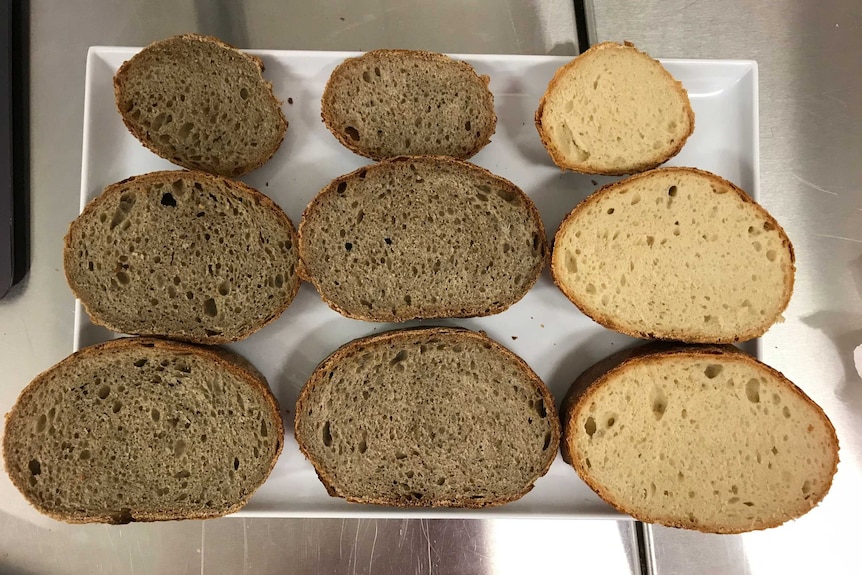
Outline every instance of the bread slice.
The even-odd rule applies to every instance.
[[[622,175],[643,171],[661,165],[679,152],[694,129],[694,114],[685,89],[661,64],[627,42],[623,44],[608,42],[594,46],[557,71],[541,100],[535,116],[537,130],[554,163],[562,168],[590,174]]]
[[[559,424],[552,396],[537,375],[520,358],[483,334],[463,329],[443,327],[393,331],[355,340],[337,350],[320,364],[303,387],[296,407],[295,434],[301,450],[314,466],[329,494],[349,501],[403,507],[487,507],[517,500],[531,490],[534,482],[546,472],[555,458],[559,441]]]
[[[533,202],[514,184],[472,164],[444,157],[402,157],[368,166],[334,180],[307,206],[300,227],[300,253],[304,277],[315,285],[325,302],[347,317],[372,321],[403,321],[415,318],[470,317],[499,313],[523,297],[539,277],[549,252],[542,222]]]
[[[556,233],[551,269],[554,280],[566,296],[586,314],[604,326],[631,336],[707,343],[724,343],[748,340],[763,334],[781,315],[789,302],[794,282],[795,267],[793,247],[781,226],[743,191],[715,174],[688,168],[661,168],[603,187],[575,208],[566,218]]]
[[[121,333],[162,336],[201,343],[220,343],[242,339],[276,319],[289,306],[299,288],[297,236],[289,219],[273,201],[242,183],[199,172],[165,171],[134,177],[112,185],[87,205],[80,216],[70,225],[64,248],[64,266],[68,283],[95,323]]]
[[[6,420],[3,452],[7,474],[26,499],[42,513],[69,523],[114,523],[218,517],[239,510],[267,478],[283,447],[283,427],[279,408],[262,375],[242,359],[224,351],[150,338],[127,338],[85,348],[36,377],[22,393]]]
[[[279,102],[272,93],[272,84],[263,79],[263,64],[260,59],[239,51],[216,38],[194,34],[185,34],[151,44],[122,65],[114,77],[116,103],[124,123],[133,135],[152,151],[178,165],[225,176],[240,176],[264,164],[277,150],[288,127]]]
[[[477,74],[471,65],[440,54],[413,50],[374,50],[356,58],[347,59],[334,70],[325,88],[322,99],[322,117],[327,127],[340,142],[355,153],[377,160],[400,155],[444,155],[464,159],[474,155],[489,142],[496,126],[493,95],[488,88],[489,78]]]
[[[820,407],[781,374],[731,346],[686,346],[667,344],[648,344],[637,349],[620,352],[590,368],[575,381],[561,407],[563,428],[562,453],[565,460],[573,465],[579,476],[605,501],[640,521],[716,533],[737,533],[777,526],[810,511],[828,492],[838,464],[838,442],[833,426]]]

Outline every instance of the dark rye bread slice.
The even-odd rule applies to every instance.
[[[69,228],[64,247],[64,267],[68,283],[94,322],[121,333],[162,336],[201,343],[222,343],[242,339],[276,319],[290,305],[299,287],[296,232],[284,212],[269,198],[242,183],[200,172],[168,171],[142,175],[108,186],[102,194],[90,202]]]
[[[225,176],[240,176],[261,166],[276,152],[288,127],[279,102],[272,93],[272,84],[263,79],[263,64],[260,59],[237,50],[216,38],[194,34],[184,34],[153,43],[124,63],[114,77],[116,104],[126,126],[148,149],[178,165]]]
[[[834,428],[822,409],[782,374],[731,346],[687,346],[679,344],[653,343],[612,355],[587,370],[574,382],[561,407],[563,457],[598,495],[622,512],[646,522],[716,533],[737,533],[773,527],[804,514],[817,505],[829,490],[838,464],[838,441]]]
[[[465,159],[474,155],[488,143],[496,128],[493,96],[488,87],[489,77],[478,75],[471,65],[441,54],[414,50],[374,50],[359,57],[347,59],[334,70],[325,88],[322,99],[322,117],[327,127],[340,142],[355,153],[377,160],[400,155],[442,155]]]
[[[583,173],[617,175],[634,173],[656,167],[679,153],[694,129],[694,114],[685,88],[657,61],[628,43],[605,42],[594,46],[558,70],[549,84],[535,115],[535,123],[542,141],[554,162],[559,167]]]
[[[603,187],[577,206],[566,218],[556,233],[550,269],[557,285],[578,308],[603,326],[632,336],[702,343],[727,343],[757,338],[779,319],[792,294],[795,271],[793,247],[783,229],[769,213],[735,185],[709,172],[688,168],[659,168]]]
[[[546,262],[548,250],[544,228],[533,202],[514,184],[472,164],[444,157],[402,157],[368,166],[334,180],[307,206],[300,225],[300,254],[304,278],[313,283],[326,303],[347,317],[372,321],[403,321],[415,318],[469,317],[499,313],[521,299],[536,282]]]
[[[283,447],[283,426],[278,406],[263,377],[247,361],[225,351],[151,338],[126,338],[83,349],[36,377],[24,390],[6,420],[3,450],[6,470],[13,483],[36,509],[56,519],[72,523],[116,523],[217,517],[239,510],[269,475]]]
[[[554,401],[545,385],[523,360],[483,334],[463,329],[439,327],[394,331],[354,340],[333,353],[318,366],[301,391],[296,407],[295,434],[301,450],[314,466],[329,494],[354,502],[404,507],[483,507],[499,505],[518,499],[531,490],[535,481],[546,473],[557,453],[560,431]]]

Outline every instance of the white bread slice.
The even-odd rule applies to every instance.
[[[522,359],[483,333],[457,328],[434,327],[391,331],[349,342],[320,363],[303,388],[296,406],[295,434],[301,450],[314,466],[329,494],[354,502],[405,507],[483,507],[500,505],[520,498],[532,489],[534,482],[548,471],[559,446],[559,422],[553,398],[544,384]]]
[[[817,505],[829,490],[838,464],[838,441],[833,427],[823,410],[782,374],[731,346],[691,346],[654,343],[618,353],[591,367],[574,382],[561,407],[563,434],[561,446],[563,457],[599,496],[621,511],[645,522],[717,533],[737,533],[768,528],[803,515]]]
[[[540,102],[535,118],[537,130],[554,163],[562,168],[590,174],[620,175],[640,172],[660,165],[678,153],[694,129],[694,114],[685,89],[661,64],[627,42],[623,44],[608,42],[594,46],[557,71]]]
[[[283,426],[278,404],[262,375],[244,359],[224,350],[150,338],[126,338],[84,348],[36,377],[23,391],[6,419],[3,453],[6,470],[13,483],[36,509],[56,519],[72,523],[120,523],[217,517],[239,510],[269,475],[283,447]]]
[[[742,190],[712,173],[689,168],[661,168],[605,186],[578,205],[565,219],[556,234],[550,267],[555,282],[567,297],[587,315],[605,327],[636,337],[703,343],[729,343],[760,337],[780,316],[789,302],[793,287],[795,270],[793,247],[780,225]]]

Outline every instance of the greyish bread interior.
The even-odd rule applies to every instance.
[[[555,164],[562,168],[592,174],[622,175],[654,168],[679,153],[694,128],[694,114],[685,89],[661,64],[629,43],[620,44],[608,42],[594,46],[557,71],[541,100],[535,115],[535,123],[542,141]]]
[[[355,502],[405,507],[483,507],[508,503],[525,495],[537,479],[546,473],[556,455],[559,438],[559,425],[552,396],[543,383],[521,359],[483,334],[456,328],[427,328],[389,332],[355,340],[340,348],[320,364],[304,386],[296,406],[295,432],[297,441],[330,494]]]
[[[488,87],[489,77],[478,75],[471,65],[440,54],[413,50],[374,50],[359,57],[347,59],[334,70],[325,88],[322,99],[322,117],[327,127],[340,142],[355,153],[377,160],[400,155],[444,155],[464,159],[471,157],[487,144],[496,127],[493,96]]]
[[[705,343],[727,343],[759,337],[780,318],[792,294],[795,270],[793,247],[781,226],[742,190],[714,174],[689,168],[661,168],[607,185],[587,198],[566,217],[556,234],[550,268],[555,281],[564,294],[587,315],[604,326],[633,336]]]
[[[443,157],[402,157],[366,167],[331,181],[306,208],[300,227],[300,251],[304,277],[313,283],[323,298],[332,308],[347,316],[370,321],[403,321],[415,318],[465,317],[489,315],[500,312],[522,298],[537,280],[547,258],[548,248],[543,225],[533,202],[513,184],[475,165]]]
[[[616,354],[592,367],[577,379],[563,403],[561,418],[563,426],[562,451],[565,460],[573,465],[580,477],[609,504],[641,521],[717,533],[737,533],[773,527],[804,514],[816,506],[829,490],[838,462],[838,443],[834,428],[820,407],[783,375],[731,346],[687,346],[667,344],[651,344]]]
[[[117,107],[127,128],[150,150],[180,166],[226,176],[240,176],[264,164],[278,149],[287,127],[280,103],[273,94],[272,85],[263,78],[263,64],[260,59],[241,52],[213,37],[185,34],[151,44],[122,65],[114,77],[114,84]]]
[[[38,376],[25,388],[6,420],[3,450],[6,470],[15,486],[36,509],[57,519],[74,523],[109,523],[217,517],[240,509],[268,476],[282,450],[283,426],[277,403],[264,378],[245,361],[224,351],[150,338],[126,338],[83,349]]]
[[[108,186],[102,194],[89,203],[78,218],[71,223],[64,246],[64,267],[68,283],[94,322],[121,333],[162,336],[201,343],[220,343],[242,339],[277,318],[291,303],[299,287],[297,235],[285,213],[267,197],[242,183],[200,172],[168,171],[142,175]]]

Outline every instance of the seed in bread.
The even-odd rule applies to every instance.
[[[415,318],[468,317],[499,313],[523,297],[537,280],[546,261],[548,250],[543,225],[533,202],[513,184],[475,165],[444,157],[401,157],[365,167],[332,181],[307,207],[300,225],[300,254],[304,275],[332,308],[349,317],[371,321],[403,321]]]
[[[263,377],[245,361],[224,351],[151,338],[127,338],[85,348],[38,376],[23,392],[7,417],[3,448],[6,469],[14,485],[40,512],[70,523],[115,523],[216,517],[239,510],[269,475],[282,449],[283,427],[278,406]]]
[[[340,142],[355,153],[377,160],[400,155],[444,155],[464,159],[471,157],[489,142],[496,126],[493,95],[488,88],[488,76],[479,76],[469,64],[435,53],[411,50],[374,50],[356,58],[347,59],[334,70],[325,88],[322,99],[322,117],[327,127]]]
[[[605,186],[582,202],[567,216],[556,234],[550,269],[556,283],[566,296],[587,315],[604,326],[632,336],[705,343],[725,343],[748,340],[762,335],[780,316],[790,300],[795,272],[793,247],[780,225],[742,190],[714,174],[689,168],[661,168]]]
[[[618,353],[590,368],[575,381],[562,405],[563,438],[561,444],[564,459],[573,465],[580,477],[606,502],[641,521],[714,533],[737,533],[777,526],[810,511],[828,492],[838,464],[838,443],[834,428],[821,408],[781,374],[731,346],[687,346],[676,344],[650,344]]]
[[[112,185],[90,203],[70,227],[65,241],[64,266],[68,283],[94,322],[121,333],[162,336],[201,343],[221,343],[243,339],[278,317],[289,306],[299,288],[297,240],[295,230],[284,212],[266,196],[239,182],[201,172],[165,171],[137,176]]]
[[[330,495],[356,502],[405,507],[487,507],[514,501],[530,491],[535,481],[546,473],[556,455],[559,439],[559,426],[553,398],[543,383],[520,358],[483,334],[459,328],[425,328],[393,331],[355,340],[340,348],[320,364],[302,389],[296,408],[295,433],[300,448],[313,465]]]
[[[656,167],[679,153],[694,128],[694,114],[685,89],[661,64],[629,43],[621,44],[608,42],[596,45],[557,71],[542,98],[535,116],[535,123],[542,141],[555,164],[562,168],[590,174],[620,175],[634,173]]]
[[[240,176],[264,164],[279,148],[287,127],[280,103],[273,94],[271,84],[262,78],[263,64],[260,59],[241,52],[213,37],[185,34],[151,44],[122,65],[114,77],[116,102],[123,121],[132,134],[154,153],[180,166],[230,177]]]

